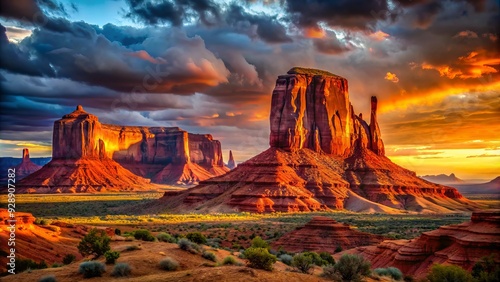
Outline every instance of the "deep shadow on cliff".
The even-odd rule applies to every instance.
[[[453,188],[432,183],[419,178],[414,173],[395,164],[386,157],[377,117],[377,97],[371,97],[371,111],[369,123],[365,121],[361,114],[356,115],[349,100],[347,79],[319,70],[293,68],[286,74],[278,77],[272,96],[270,120],[270,148],[258,155],[243,163],[227,174],[203,181],[199,185],[184,192],[166,192],[164,197],[148,209],[153,210],[216,212],[221,211],[283,212],[346,209],[355,211],[396,213],[401,212],[435,212],[470,211],[477,207]]]

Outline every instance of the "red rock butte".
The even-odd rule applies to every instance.
[[[403,211],[432,212],[448,212],[456,210],[472,210],[475,206],[453,188],[428,182],[417,177],[415,173],[392,163],[385,155],[381,132],[377,120],[377,97],[371,97],[371,115],[369,124],[355,113],[349,99],[347,79],[325,71],[295,67],[286,74],[278,77],[272,96],[270,120],[270,148],[238,166],[229,173],[203,181],[199,185],[181,193],[166,193],[159,203],[164,209],[176,211],[194,210],[205,211],[245,211],[260,212],[347,209],[355,211],[397,213]]]
[[[347,224],[339,223],[330,218],[322,216],[317,216],[305,225],[284,235],[272,244],[274,248],[278,249],[281,247],[285,250],[291,252],[298,252],[309,251],[334,253],[339,247],[344,250],[361,246],[372,245],[382,242],[384,238],[383,236],[362,232],[353,229]]]
[[[120,126],[100,123],[97,117],[87,112],[79,105],[72,113],[65,115],[61,119],[54,122],[52,160],[40,170],[24,179],[20,184],[21,191],[42,193],[59,192],[88,192],[103,191],[148,190],[156,188],[150,182],[165,184],[194,184],[211,177],[223,174],[230,169],[224,166],[220,142],[208,134],[191,134],[177,127],[158,127]]]
[[[16,177],[19,181],[20,180],[33,173],[42,168],[42,166],[40,166],[34,163],[30,160],[29,149],[25,148],[23,150],[23,154],[21,163],[19,165],[15,166]]]
[[[375,246],[359,247],[345,252],[359,254],[371,261],[372,268],[393,266],[399,268],[403,273],[420,277],[424,276],[433,264],[451,264],[458,265],[467,270],[471,270],[474,264],[490,254],[496,254],[495,262],[500,263],[500,223],[500,210],[486,210],[472,213],[471,221],[455,225],[441,226],[436,230],[425,232],[418,238],[409,240],[387,240]]]

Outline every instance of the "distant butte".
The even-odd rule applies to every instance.
[[[75,192],[124,191],[146,190],[157,189],[150,182],[165,184],[194,184],[211,177],[223,174],[229,170],[223,163],[221,145],[219,141],[215,140],[208,134],[192,134],[175,127],[156,127],[120,126],[100,123],[97,117],[85,111],[79,104],[74,112],[64,115],[61,120],[54,121],[52,160],[40,170],[24,179],[19,185],[20,191],[33,193]]]
[[[369,124],[355,113],[349,99],[347,79],[325,71],[297,67],[278,77],[271,101],[270,128],[270,148],[238,166],[227,174],[206,180],[183,193],[168,193],[157,204],[172,211],[196,210],[201,211],[222,211],[283,212],[346,209],[355,211],[397,213],[404,211],[429,212],[448,212],[458,210],[471,210],[475,206],[453,188],[432,183],[419,178],[414,173],[391,162],[385,155],[384,145],[377,118],[377,97],[371,97],[371,113]]]
[[[20,180],[33,173],[42,168],[42,166],[40,166],[34,163],[30,160],[29,149],[25,148],[23,150],[23,154],[21,163],[15,167],[16,177],[19,181]]]

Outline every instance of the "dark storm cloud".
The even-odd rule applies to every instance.
[[[263,40],[270,43],[276,43],[291,42],[292,38],[288,36],[286,28],[277,18],[277,16],[271,16],[264,14],[260,14],[256,15],[247,13],[242,7],[232,3],[225,14],[226,20],[230,25],[245,29],[247,34],[251,36],[251,27],[255,25],[257,35]]]
[[[370,1],[358,0],[343,0],[339,1],[321,0],[285,0],[286,10],[289,14],[291,21],[298,26],[303,27],[317,27],[321,21],[332,27],[341,27],[362,30],[371,29],[378,21],[390,19],[393,16],[386,0],[374,0]]]
[[[320,52],[325,54],[336,55],[352,50],[353,48],[347,44],[344,43],[339,40],[338,39],[335,34],[330,34],[330,35],[323,38],[321,38],[313,39],[313,43],[315,47],[316,50]]]
[[[5,18],[19,20],[24,22],[35,23],[43,22],[48,14],[66,16],[67,12],[65,6],[61,3],[51,0],[13,0],[11,1],[0,1],[0,16]]]
[[[126,17],[128,17],[147,24],[158,24],[169,23],[175,26],[181,26],[184,21],[197,18],[205,25],[213,25],[220,19],[220,7],[212,1],[208,0],[184,0],[162,1],[138,0],[126,0],[129,7]]]

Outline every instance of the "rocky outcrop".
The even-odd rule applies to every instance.
[[[418,238],[410,240],[385,241],[377,246],[360,247],[345,252],[359,254],[363,256],[371,262],[372,268],[393,266],[398,268],[405,274],[420,277],[425,275],[432,264],[451,264],[458,265],[470,271],[472,266],[482,258],[496,252],[500,249],[500,210],[489,210],[489,211],[472,212],[471,221],[455,225],[443,226],[436,230],[425,232]],[[500,257],[497,255],[495,259],[497,263],[500,263]]]
[[[330,218],[322,216],[317,216],[305,225],[280,237],[277,241],[273,242],[272,246],[276,249],[282,248],[287,251],[296,253],[305,251],[324,252],[334,253],[339,248],[344,250],[362,246],[377,244],[384,240],[383,236],[362,232],[353,229],[347,224],[339,223]]]
[[[19,165],[15,166],[16,178],[16,179],[20,180],[40,169],[41,169],[42,166],[40,166],[34,163],[30,160],[29,154],[29,150],[25,147],[23,150],[23,155],[21,163]]]
[[[270,123],[270,149],[243,163],[226,175],[210,179],[183,193],[167,193],[161,201],[165,206],[179,210],[190,209],[213,211],[227,210],[267,212],[282,211],[304,211],[338,209],[369,212],[399,212],[403,210],[423,212],[448,212],[456,210],[470,210],[476,207],[453,188],[431,183],[417,177],[414,172],[405,169],[393,163],[386,157],[377,118],[377,97],[371,97],[371,108],[370,125],[364,121],[361,114],[356,116],[349,100],[347,80],[343,78],[324,71],[299,68],[293,68],[287,74],[278,77],[272,96]]]
[[[232,151],[230,150],[229,154],[229,158],[227,166],[229,169],[233,169],[237,166],[236,165],[233,155]]]
[[[62,192],[87,192],[145,190],[156,189],[156,187],[149,184],[150,180],[156,183],[175,184],[196,184],[200,181],[214,176],[223,174],[228,171],[223,162],[220,142],[213,139],[211,135],[191,134],[176,127],[155,127],[121,126],[100,123],[97,117],[87,112],[79,105],[74,112],[63,116],[60,120],[55,121],[53,135],[53,152],[52,161],[46,165],[39,171],[20,183],[21,191],[41,193]]]
[[[341,156],[345,157],[351,155],[356,146],[365,147],[380,155],[384,155],[384,149],[376,117],[377,98],[372,96],[372,108],[370,126],[360,116],[356,116],[348,97],[348,84],[346,79],[327,72],[301,68],[293,68],[285,75],[279,76],[272,97],[270,123],[271,127],[270,140],[270,146],[291,151],[307,148],[317,152],[323,152],[330,155]]]

